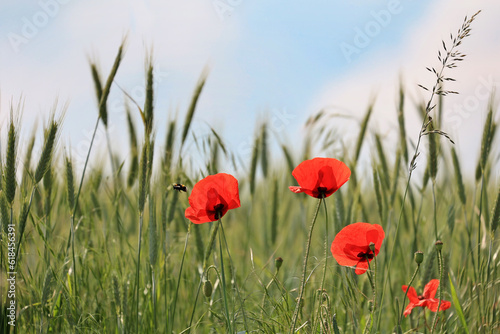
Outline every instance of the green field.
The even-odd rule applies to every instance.
[[[418,133],[406,132],[405,123],[411,101],[401,87],[394,112],[394,123],[399,125],[397,142],[386,142],[372,125],[372,105],[368,105],[355,142],[339,145],[343,140],[334,136],[335,123],[325,111],[314,115],[305,123],[301,150],[279,141],[273,134],[269,122],[258,122],[251,155],[242,168],[237,162],[240,157],[215,130],[201,135],[191,129],[198,99],[203,93],[206,73],[198,81],[186,114],[161,125],[155,119],[152,64],[146,69],[146,102],[142,107],[129,100],[128,117],[130,145],[127,156],[121,156],[109,136],[105,159],[99,159],[91,146],[86,164],[77,169],[66,145],[58,139],[63,124],[58,112],[45,124],[44,133],[20,134],[20,106],[13,104],[10,120],[2,134],[0,211],[2,227],[1,262],[1,333],[288,333],[294,327],[304,333],[500,333],[500,291],[498,226],[500,218],[499,147],[494,96],[487,110],[478,111],[486,116],[481,142],[477,142],[476,173],[462,173],[453,140],[441,131],[442,109],[447,93],[441,84],[450,74],[452,64],[469,29],[467,24],[441,53],[442,64],[435,70],[435,87],[427,87],[426,100],[418,102],[423,129]],[[214,235],[218,223],[192,224],[184,215],[192,188],[201,178],[236,167],[241,207],[227,211]],[[380,224],[386,233],[382,246],[368,272],[357,276],[352,267],[339,266],[329,248],[342,227],[358,222]],[[288,187],[298,185],[291,173],[298,164],[317,155],[342,160],[352,172],[349,181],[330,197],[319,199],[291,192]],[[420,295],[428,281],[442,278],[437,297],[451,302],[451,308],[437,313],[417,306],[407,318],[401,315],[409,301],[402,289],[413,278],[412,285]],[[108,131],[107,98],[125,51],[121,47],[109,73],[98,73],[96,64],[91,66],[97,95],[96,127]],[[307,241],[311,244],[307,265],[305,289],[300,307],[296,308]],[[423,251],[423,261],[418,270],[413,253]],[[371,151],[368,164],[361,160],[363,147]],[[167,127],[166,138],[157,138],[155,129]],[[173,183],[186,184],[187,193],[173,189]],[[24,141],[28,150],[21,156],[19,148]],[[444,244],[439,252],[434,244],[438,239]],[[307,234],[317,213],[310,240]],[[284,259],[278,271],[275,258]]]

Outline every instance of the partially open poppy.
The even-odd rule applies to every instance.
[[[339,189],[344,183],[348,181],[351,173],[350,169],[342,162],[333,158],[317,158],[306,160],[301,163],[293,170],[292,174],[300,186],[290,186],[289,189],[295,193],[299,193],[303,192],[310,196],[317,198],[325,198],[331,195]]]
[[[336,235],[331,247],[331,251],[333,256],[340,265],[345,266],[356,267],[355,273],[358,275],[365,273],[368,268],[368,265],[374,257],[378,255],[380,249],[385,235],[383,228],[380,225],[358,222],[345,227]],[[369,247],[373,242],[374,251]]]
[[[433,312],[437,312],[439,301],[439,299],[434,298],[436,294],[440,282],[438,279],[434,279],[425,285],[423,295],[417,295],[416,291],[412,286],[408,291],[407,295],[410,301],[404,312],[405,317],[410,314],[414,307],[426,307]],[[445,310],[451,307],[451,303],[442,299],[439,311]],[[403,284],[402,289],[405,293],[408,286]]]
[[[208,222],[216,221],[220,218],[225,215],[228,210],[240,207],[240,203],[238,187],[238,181],[231,175],[222,173],[208,176],[195,184],[189,197],[189,202],[190,206],[185,211],[185,216],[191,221],[196,224],[200,224]]]

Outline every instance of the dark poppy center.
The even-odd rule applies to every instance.
[[[217,219],[217,220],[222,217],[222,213],[224,208],[224,204],[218,204],[214,206],[215,215],[215,219]]]
[[[416,297],[420,300],[424,300],[426,298],[424,296],[420,295]]]
[[[362,252],[358,253],[357,257],[361,258],[361,262],[363,260],[371,259],[369,260],[373,259],[374,255],[370,250],[369,251],[365,253],[366,252]]]
[[[319,196],[320,198],[324,197],[327,191],[327,187],[318,187],[317,190],[320,196]]]

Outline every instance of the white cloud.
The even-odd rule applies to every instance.
[[[500,81],[500,70],[498,63],[500,52],[500,29],[497,15],[500,11],[500,3],[493,0],[485,0],[473,2],[447,0],[433,3],[431,9],[422,20],[413,23],[411,30],[404,38],[404,42],[396,48],[392,47],[384,48],[358,61],[356,69],[339,78],[332,80],[314,99],[309,110],[318,110],[326,106],[335,106],[336,110],[354,114],[359,120],[363,116],[371,96],[377,97],[372,120],[372,128],[394,139],[397,134],[396,108],[398,83],[402,76],[409,97],[406,102],[408,112],[406,121],[407,133],[411,140],[415,140],[422,122],[415,109],[414,104],[429,98],[429,93],[415,86],[419,83],[432,87],[435,77],[424,68],[438,65],[437,52],[442,47],[441,40],[449,41],[450,32],[454,34],[461,25],[465,15],[470,16],[482,8],[482,12],[472,24],[472,33],[459,48],[467,57],[453,70],[447,70],[445,74],[459,81],[447,84],[448,89],[459,91],[459,95],[450,95],[444,98],[444,117],[442,129],[450,133],[457,143],[465,168],[470,172],[476,165],[482,130],[489,99],[488,93],[493,90],[491,86]]]

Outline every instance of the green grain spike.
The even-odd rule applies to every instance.
[[[461,202],[465,207],[466,201],[465,189],[464,187],[461,170],[460,165],[456,151],[454,147],[452,147],[451,151],[454,169],[455,171],[455,177],[458,190],[458,194]]]
[[[110,92],[111,86],[113,82],[117,72],[122,59],[123,54],[126,41],[126,39],[124,39],[121,44],[118,51],[117,55],[115,58],[113,66],[108,77],[105,85],[102,91],[101,97],[99,101],[99,115],[106,128],[108,124],[107,104],[107,100]]]
[[[139,208],[139,212],[144,212],[144,208],[146,196],[147,188],[148,161],[149,156],[148,151],[149,145],[147,141],[143,145],[141,156],[140,164],[139,183],[139,197],[138,202]]]
[[[146,136],[148,139],[151,134],[153,129],[153,114],[154,91],[153,84],[154,86],[153,66],[150,61],[148,67],[146,78],[146,97],[144,106],[145,126],[145,130]]]
[[[484,171],[489,153],[491,144],[491,139],[490,137],[492,125],[493,112],[493,108],[490,106],[489,112],[488,112],[483,131],[482,138],[481,151],[480,158],[477,165],[476,172],[475,176],[476,182],[480,180],[481,176]]]
[[[372,101],[369,106],[361,124],[360,132],[359,133],[356,146],[354,159],[356,163],[359,158],[359,157],[366,132],[367,128],[373,109],[374,104]]]
[[[139,165],[138,156],[138,148],[136,131],[131,114],[129,108],[126,108],[127,116],[127,120],[130,139],[130,155],[131,160],[127,182],[128,187],[132,187],[132,186],[137,178]]]
[[[35,176],[35,184],[39,183],[47,171],[49,169],[54,149],[57,132],[59,128],[59,124],[54,120],[52,120],[49,128],[46,134],[44,146],[36,169]]]
[[[195,88],[195,90],[192,96],[191,102],[187,112],[183,128],[181,143],[181,147],[183,146],[188,134],[189,130],[194,114],[198,100],[201,94],[206,81],[208,75],[207,70],[204,70],[201,75]]]
[[[494,234],[500,222],[500,189],[499,187],[495,205],[491,218],[490,227],[493,234]]]
[[[74,181],[74,177],[72,163],[71,158],[67,156],[65,160],[66,160],[66,184],[67,194],[68,204],[70,209],[73,210],[75,205],[75,194]]]
[[[16,160],[17,138],[17,132],[14,125],[14,121],[11,116],[10,126],[9,124],[8,141],[6,159],[6,163],[4,171],[5,179],[5,193],[7,201],[11,206],[15,197],[16,187]]]
[[[268,170],[268,153],[269,155],[268,148],[267,127],[266,123],[263,123],[261,130],[260,142],[261,146],[261,163],[262,171],[264,178],[267,178]]]

